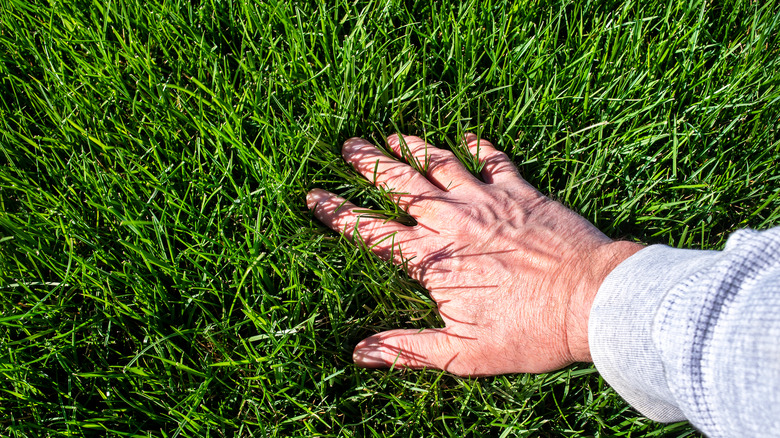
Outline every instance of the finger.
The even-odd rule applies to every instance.
[[[366,209],[362,209],[341,197],[321,189],[314,189],[307,194],[307,205],[309,209],[313,209],[315,217],[332,229],[345,235],[353,241],[361,241],[381,258],[400,263],[415,255],[408,253],[411,241],[416,240],[416,231],[400,223],[373,216]]]
[[[423,330],[409,329],[400,329],[382,332],[365,339],[357,344],[353,353],[353,361],[359,366],[367,368],[385,368],[438,369],[460,375],[477,375],[477,365],[467,365],[461,356],[465,354],[467,342],[473,341],[473,338],[465,338],[451,334],[447,329],[427,329]]]
[[[395,134],[388,137],[388,144],[398,157],[408,160],[414,159],[418,163],[418,168],[424,171],[428,179],[441,189],[448,191],[464,183],[478,183],[477,179],[472,176],[454,154],[450,151],[434,147],[417,136],[400,136]]]
[[[422,175],[406,164],[385,155],[376,147],[370,143],[360,138],[351,138],[344,143],[342,154],[345,160],[351,164],[354,168],[377,186],[381,186],[389,191],[394,200],[413,216],[418,217],[430,212],[430,205],[427,201],[438,199],[444,194]]]
[[[514,183],[521,182],[532,188],[521,176],[516,166],[512,162],[506,154],[496,149],[491,143],[486,140],[478,138],[474,133],[467,133],[465,136],[465,141],[470,152],[484,164],[481,174],[484,181],[489,184],[502,183]]]

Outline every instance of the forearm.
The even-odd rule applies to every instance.
[[[589,342],[594,363],[607,381],[631,404],[649,418],[663,422],[687,419],[712,436],[732,434],[751,423],[757,427],[777,427],[780,416],[780,360],[780,280],[780,228],[763,233],[749,232],[734,233],[724,252],[680,250],[658,245],[646,248],[623,262],[604,281],[592,306],[589,323]],[[759,394],[766,400],[763,404],[750,402]]]

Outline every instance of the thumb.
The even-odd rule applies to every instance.
[[[425,368],[442,370],[461,375],[474,375],[474,370],[464,369],[461,364],[468,342],[475,339],[456,335],[446,329],[427,329],[423,330],[409,329],[399,329],[379,333],[365,339],[357,344],[353,353],[353,361],[359,366],[367,368],[383,368],[387,367],[421,369]]]

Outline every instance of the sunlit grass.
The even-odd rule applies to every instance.
[[[322,227],[306,210],[304,196],[312,187],[323,187],[391,215],[403,214],[340,160],[340,144],[351,135],[379,142],[397,129],[454,149],[463,131],[478,132],[512,157],[530,182],[593,221],[611,236],[691,248],[720,249],[731,230],[742,227],[766,228],[780,223],[780,51],[778,2],[643,1],[409,2],[109,1],[38,2],[0,1],[0,413],[0,435],[37,437],[61,435],[192,436],[535,436],[580,435],[683,436],[694,432],[686,423],[664,426],[642,418],[609,389],[592,367],[580,366],[541,376],[516,375],[468,380],[434,372],[366,371],[351,365],[352,348],[362,337],[383,329],[438,324],[421,289],[401,273]]]

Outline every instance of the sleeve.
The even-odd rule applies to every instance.
[[[762,232],[744,230],[733,233],[723,251],[680,250],[661,245],[647,247],[623,262],[605,279],[594,301],[589,318],[589,344],[595,365],[607,382],[628,402],[648,418],[663,422],[687,420],[710,437],[731,436],[763,436],[780,434],[780,227]]]

